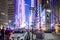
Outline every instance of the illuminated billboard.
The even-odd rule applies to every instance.
[[[22,26],[23,28],[22,23],[24,26],[25,20],[25,1],[23,0],[15,0],[15,27],[17,27],[17,28]]]
[[[51,18],[50,16],[51,22],[51,27],[54,27],[55,23],[55,18],[54,11],[51,11],[51,16],[50,14]]]
[[[44,31],[46,28],[46,9],[44,9],[41,14],[41,26]]]

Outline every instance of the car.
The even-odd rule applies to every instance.
[[[14,30],[12,34],[10,35],[9,40],[27,40],[28,38],[28,32],[24,30]]]

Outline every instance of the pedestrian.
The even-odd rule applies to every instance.
[[[51,28],[52,32],[55,32],[55,27],[54,26]]]
[[[13,29],[9,28],[9,37],[12,33],[12,30]]]
[[[2,40],[4,40],[4,30],[5,32],[4,28],[4,26],[1,31]]]
[[[5,40],[9,40],[9,32],[8,28],[6,28],[5,33]]]
[[[1,27],[0,30],[0,40],[2,39],[1,31]]]
[[[28,39],[26,40],[30,40],[30,30],[28,30]]]

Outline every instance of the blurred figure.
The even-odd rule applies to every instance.
[[[5,34],[5,35],[9,35],[8,27],[7,29],[6,27]]]
[[[9,40],[9,32],[8,28],[6,28],[5,33],[5,39],[3,40]]]
[[[12,31],[10,27],[9,30],[9,37],[12,33]]]
[[[28,30],[28,39],[26,40],[30,40],[30,30]]]
[[[1,27],[0,30],[0,40],[2,39],[1,31]]]
[[[2,40],[4,40],[4,30],[5,32],[4,28],[4,26],[1,31]]]
[[[39,28],[36,33],[36,39],[39,40],[43,40],[44,37],[43,34],[44,33],[42,29],[41,30],[41,26],[39,31]]]
[[[53,27],[51,28],[52,32],[55,32],[55,27]]]

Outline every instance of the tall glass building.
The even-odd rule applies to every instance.
[[[16,22],[15,27],[20,28],[25,27],[25,1],[23,0],[15,0],[15,24]]]

